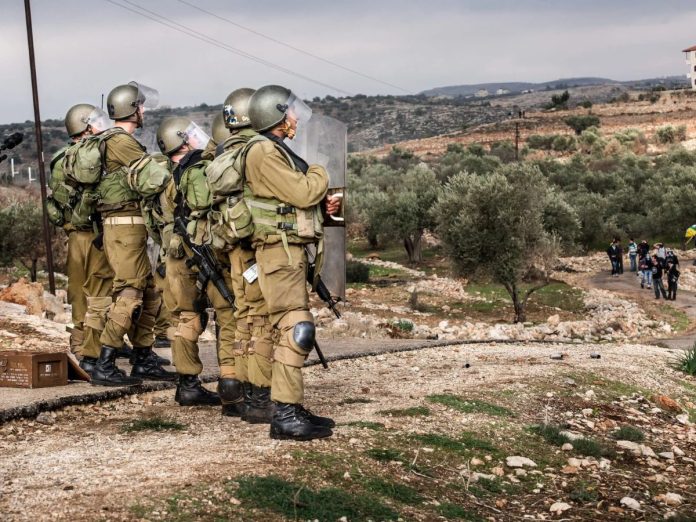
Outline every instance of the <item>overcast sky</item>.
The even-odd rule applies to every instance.
[[[292,49],[197,10],[177,0],[111,0],[135,10],[134,3],[156,13],[152,18],[166,17],[225,45],[297,73],[301,78],[193,38],[103,0],[31,0],[42,118],[62,118],[71,105],[82,102],[96,103],[114,86],[134,79],[159,89],[161,104],[175,106],[221,103],[231,90],[244,86],[256,87],[273,82],[286,85],[305,98],[325,95],[414,93],[437,86],[500,81],[545,81],[574,76],[599,76],[625,80],[687,73],[681,49],[696,44],[696,2],[690,0],[352,0],[348,3],[323,0],[264,1],[218,0],[186,0],[216,15],[364,75],[358,75]],[[33,119],[23,0],[0,0],[0,65],[1,75],[0,119],[3,123]]]

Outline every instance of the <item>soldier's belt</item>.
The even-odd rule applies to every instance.
[[[104,218],[103,223],[105,225],[144,225],[145,223],[143,216],[113,216],[111,217]]]

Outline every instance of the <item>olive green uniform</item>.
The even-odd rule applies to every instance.
[[[150,347],[153,343],[153,329],[161,302],[159,294],[155,288],[146,246],[148,233],[141,212],[141,195],[129,179],[128,167],[144,156],[144,150],[134,138],[125,132],[119,132],[105,141],[105,156],[106,172],[98,186],[100,199],[98,209],[102,216],[104,232],[104,248],[108,262],[114,271],[113,290],[113,303],[109,309],[105,327],[100,338],[103,345],[114,347],[121,346],[124,334],[128,335],[134,347]],[[156,184],[160,185],[164,174],[159,172]]]
[[[306,174],[296,169],[289,156],[269,139],[252,145],[247,153],[245,174],[248,187],[244,195],[254,217],[254,227],[253,244],[256,248],[259,287],[267,304],[271,324],[276,328],[277,342],[274,348],[272,374],[271,397],[273,401],[300,405],[304,399],[304,389],[301,369],[309,351],[299,346],[293,337],[293,328],[300,322],[314,322],[310,312],[306,278],[308,264],[305,249],[306,244],[315,242],[321,235],[321,217],[318,206],[327,193],[329,177],[324,168],[317,165],[311,165]],[[292,230],[282,231],[277,227],[281,214],[269,209],[279,206],[294,207],[292,213],[284,214],[282,219],[293,221]]]

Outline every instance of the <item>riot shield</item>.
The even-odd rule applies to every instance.
[[[314,112],[309,120],[303,123],[304,127],[294,139],[285,141],[291,149],[311,164],[319,164],[325,167],[329,175],[329,194],[343,194],[343,203],[339,217],[335,219],[328,218],[325,224],[324,258],[321,276],[332,295],[345,299],[346,236],[345,223],[342,217],[345,213],[346,198],[347,138],[347,127],[345,123],[330,117]]]

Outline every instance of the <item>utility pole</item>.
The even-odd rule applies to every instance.
[[[30,0],[24,0],[27,31],[28,48],[30,65],[32,86],[37,154],[42,205],[43,227],[43,231],[46,253],[47,267],[49,282],[49,288],[52,295],[56,293],[50,230],[46,206],[47,193],[45,167],[44,168],[43,148],[41,128],[41,121],[39,107],[38,89],[36,71],[31,14]]]
[[[515,120],[515,160],[519,162],[519,141],[520,137],[519,126],[519,120]]]

